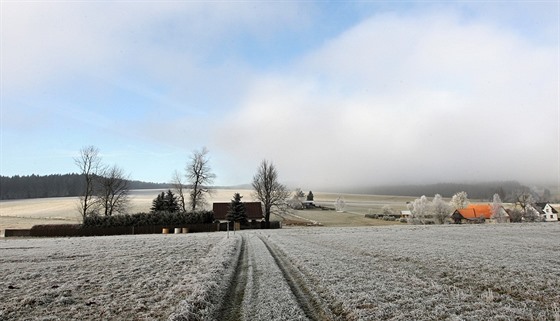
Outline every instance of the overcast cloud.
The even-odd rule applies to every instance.
[[[93,144],[100,148],[106,161],[119,164],[135,179],[168,182],[174,169],[182,169],[190,152],[207,145],[219,185],[248,183],[262,158],[276,163],[282,179],[293,187],[312,188],[407,183],[506,180],[560,184],[559,24],[558,3],[493,4],[424,4],[359,3],[328,5],[318,2],[233,3],[175,2],[154,3],[28,2],[2,2],[1,175],[65,173],[75,171],[72,158],[82,146]]]

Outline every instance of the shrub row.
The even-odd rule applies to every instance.
[[[59,224],[55,225],[36,225],[31,228],[30,232],[30,236],[39,237],[58,237],[81,236],[94,236],[117,235],[148,234],[161,234],[163,228],[168,228],[172,234],[173,232],[173,228],[179,226],[170,225],[162,226],[158,225],[144,226],[130,226],[108,227],[85,227],[79,224]],[[180,225],[180,227],[187,227],[189,232],[212,232],[218,230],[218,224],[196,224]]]
[[[178,212],[173,213],[167,212],[142,213],[132,214],[126,214],[110,216],[90,216],[84,219],[83,224],[84,227],[112,227],[135,226],[164,226],[168,225],[172,226],[176,225],[195,224],[205,224],[212,223],[214,219],[213,212],[211,211],[203,211],[194,213]]]
[[[377,219],[381,219],[387,221],[394,221],[398,219],[400,219],[396,216],[392,215],[374,214],[365,214],[365,217],[368,218]]]

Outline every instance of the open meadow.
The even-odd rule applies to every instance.
[[[315,197],[316,204],[332,208],[336,199],[342,195],[347,205],[345,213],[337,213],[333,211],[310,210],[304,211],[294,211],[282,217],[274,216],[272,220],[287,220],[304,224],[308,222],[319,222],[325,226],[363,226],[387,224],[386,222],[364,218],[364,215],[373,210],[379,212],[384,205],[388,205],[397,210],[406,209],[406,202],[414,199],[410,197],[342,194],[316,192]],[[30,228],[34,225],[41,224],[62,224],[67,223],[72,224],[81,222],[78,212],[78,197],[62,197],[60,198],[48,198],[0,201],[0,229],[21,229]],[[164,190],[132,190],[130,196],[129,213],[149,212],[154,198]],[[217,189],[209,196],[207,208],[211,209],[212,202],[229,202],[235,192],[239,192],[243,197],[243,201],[254,201],[251,190]]]
[[[0,240],[0,288],[2,292],[0,320],[163,320],[494,320],[560,320],[560,224],[556,223],[417,226],[403,225],[376,227],[334,228],[330,227],[269,230],[247,230],[234,233],[218,232],[212,233],[63,238],[9,238]]]

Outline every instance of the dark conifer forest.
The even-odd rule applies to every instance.
[[[0,200],[36,198],[63,197],[78,196],[83,195],[84,190],[84,175],[72,173],[73,174],[57,174],[41,176],[41,175],[18,176],[18,175],[10,177],[4,176],[0,176]],[[168,184],[144,182],[140,181],[130,181],[130,189],[135,189],[168,188]]]

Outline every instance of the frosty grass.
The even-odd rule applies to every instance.
[[[501,224],[448,226],[404,226],[385,228],[364,228],[310,229],[273,233],[271,238],[309,278],[309,282],[317,284],[339,300],[347,311],[356,319],[361,320],[560,320],[560,223],[541,224]]]
[[[175,316],[196,314],[204,317],[212,307],[211,297],[226,270],[232,265],[239,239],[226,239],[222,233],[200,233],[202,234],[121,236],[101,237],[15,239],[0,241],[0,286],[2,297],[0,312],[0,320],[155,320],[167,319],[174,310]]]
[[[450,226],[397,226],[377,228],[309,228],[260,231],[244,231],[228,238],[222,233],[73,238],[0,239],[0,320],[131,320],[205,320],[212,316],[234,272],[241,245],[241,235],[246,236],[248,256],[247,279],[242,312],[244,320],[273,319],[306,319],[266,248],[257,236],[264,235],[269,243],[274,244],[303,274],[312,290],[341,304],[345,316],[354,320],[549,320],[560,321],[560,224],[553,223],[535,224],[499,224]]]

